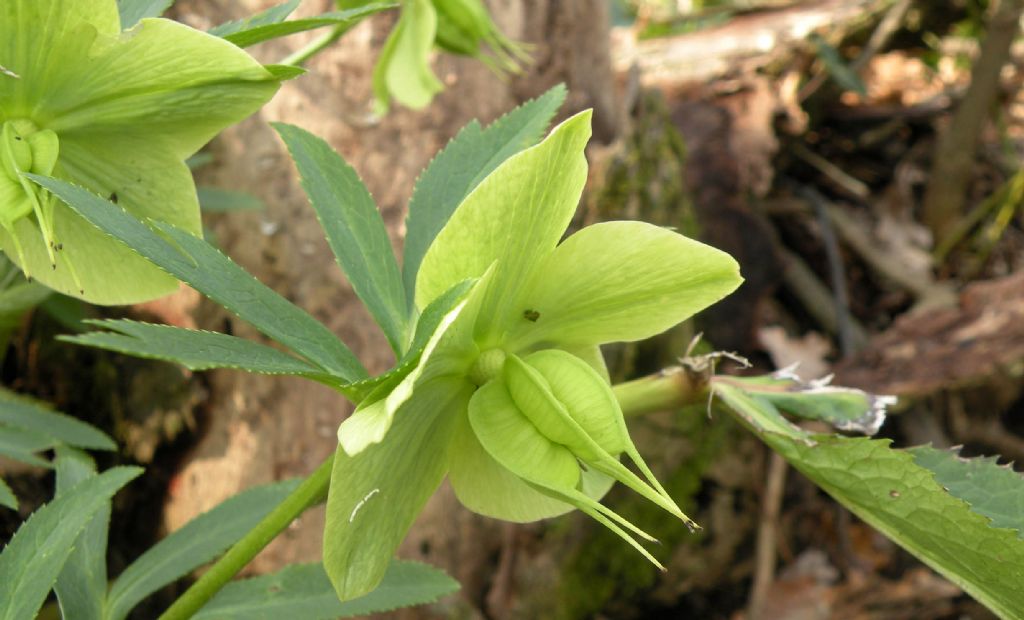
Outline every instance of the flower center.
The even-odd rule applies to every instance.
[[[57,264],[55,252],[60,246],[54,238],[53,223],[53,196],[24,177],[24,172],[49,176],[53,174],[59,154],[59,141],[56,133],[48,129],[41,129],[28,119],[15,119],[4,122],[0,131],[0,225],[12,238],[23,268],[26,264],[21,242],[15,232],[14,223],[34,213],[37,225],[54,268]]]
[[[481,386],[500,375],[506,358],[506,354],[502,349],[494,348],[485,351],[481,353],[468,373],[468,378],[476,385]]]

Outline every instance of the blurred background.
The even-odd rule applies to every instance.
[[[735,350],[764,372],[797,363],[807,379],[836,373],[836,383],[899,396],[901,405],[880,432],[900,445],[964,446],[964,454],[1024,459],[1024,169],[1024,103],[1020,23],[1024,0],[705,0],[492,0],[488,6],[505,35],[530,44],[531,61],[519,75],[500,77],[476,61],[439,53],[433,67],[447,88],[423,111],[394,108],[385,117],[374,116],[370,80],[373,63],[395,19],[387,14],[368,20],[308,63],[309,74],[288,83],[259,115],[227,131],[212,144],[197,175],[202,186],[251,194],[263,208],[206,214],[209,233],[235,261],[338,332],[374,373],[390,367],[390,351],[337,269],[283,146],[266,121],[293,122],[328,140],[356,168],[381,206],[395,247],[403,243],[404,208],[419,170],[471,118],[486,122],[563,81],[570,90],[563,117],[589,106],[596,111],[590,178],[576,226],[607,219],[640,219],[677,229],[732,253],[747,279],[740,291],[693,321],[649,342],[608,348],[605,352],[617,380],[639,377],[675,363],[699,331],[703,349]],[[612,508],[658,537],[667,573],[660,573],[609,532],[580,514],[529,525],[510,525],[472,515],[444,487],[434,496],[400,553],[439,566],[461,581],[463,592],[434,606],[403,611],[398,618],[602,618],[985,619],[991,614],[829,499],[728,418],[699,407],[631,420],[635,442],[672,495],[705,528],[695,535],[628,493],[611,492]],[[115,498],[111,569],[115,572],[161,535],[244,487],[308,473],[336,448],[336,427],[350,409],[338,393],[300,380],[219,371],[204,374],[53,341],[89,309],[57,305],[12,323],[3,382],[107,429],[124,446],[116,461],[145,463],[149,473]],[[260,338],[254,331],[185,288],[175,297],[108,313]],[[319,557],[323,509],[306,515],[247,570],[257,572]],[[180,0],[172,16],[203,29],[268,8],[272,0]],[[4,472],[27,514],[52,492],[41,471]],[[254,48],[262,62],[275,62],[317,35],[310,33]],[[332,2],[306,0],[298,14],[329,11]],[[0,513],[3,537],[14,531],[20,516]]]

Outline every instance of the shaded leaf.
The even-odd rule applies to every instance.
[[[175,0],[118,0],[117,4],[122,29],[126,30],[130,28],[143,18],[159,17],[173,4]]]
[[[109,498],[96,512],[81,532],[57,579],[54,589],[57,596],[63,618],[79,620],[102,620],[107,588],[106,554],[111,505]],[[77,449],[60,446],[57,450],[55,462],[56,474],[56,497],[61,497],[69,493],[80,482],[96,477],[96,466],[88,455]]]
[[[0,388],[0,424],[34,432],[74,447],[104,450],[114,450],[116,446],[112,439],[98,429],[75,418],[55,411],[46,403]]]
[[[245,320],[268,336],[287,346],[332,374],[346,381],[355,381],[366,377],[367,373],[352,352],[328,329],[309,315],[257,280],[215,248],[186,232],[166,224],[154,223],[162,236],[117,206],[81,188],[56,179],[34,176],[36,181],[58,196],[96,227],[117,239],[172,275],[185,282]]]
[[[246,47],[277,38],[326,26],[334,26],[347,30],[360,22],[364,18],[379,12],[397,7],[395,2],[376,2],[353,10],[328,12],[313,17],[284,21],[299,2],[298,0],[292,1],[272,8],[249,18],[228,23],[209,30],[210,34],[222,37],[240,47]]]
[[[0,620],[18,620],[33,618],[49,592],[69,555],[79,534],[98,510],[122,487],[142,472],[140,467],[116,467],[77,485],[62,497],[57,498],[42,507],[23,523],[0,555]]]
[[[305,620],[327,620],[337,618],[359,616],[432,602],[459,589],[459,584],[440,570],[416,562],[393,561],[379,586],[367,595],[341,603],[320,563],[288,566],[277,573],[230,583],[194,616],[195,620],[277,620],[284,617],[301,618]]]
[[[968,503],[972,511],[990,518],[993,527],[1015,529],[1019,538],[1024,538],[1024,477],[1007,465],[999,465],[997,457],[975,458],[963,458],[958,455],[959,450],[941,450],[926,445],[907,449],[914,458],[916,464],[933,472],[938,483],[954,496]]]
[[[139,357],[164,360],[181,364],[192,370],[206,370],[214,368],[232,368],[256,373],[296,375],[327,382],[330,378],[324,371],[305,361],[267,346],[248,340],[215,332],[187,329],[164,325],[150,324],[127,320],[89,320],[88,324],[112,330],[107,332],[92,332],[80,335],[58,337],[63,341],[115,351]]]
[[[107,620],[123,620],[134,606],[150,594],[216,557],[242,537],[299,485],[300,480],[289,481],[257,487],[238,494],[226,500],[209,511],[197,517],[153,546],[131,564],[113,583],[108,596]]]
[[[18,510],[18,504],[17,499],[8,485],[0,477],[0,505],[4,506],[13,510]]]
[[[202,211],[206,213],[220,213],[244,210],[260,210],[265,207],[264,203],[258,198],[248,193],[225,190],[209,187],[197,187],[197,193]]]

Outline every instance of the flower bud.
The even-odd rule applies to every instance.
[[[666,493],[637,452],[628,435],[621,410],[609,386],[597,372],[577,357],[560,350],[544,350],[522,358],[511,354],[506,357],[501,375],[487,383],[475,393],[469,404],[469,422],[481,445],[502,466],[543,493],[577,507],[614,531],[656,564],[655,560],[625,529],[646,540],[653,540],[649,535],[581,491],[581,466],[594,469],[621,482],[682,520],[691,528],[696,527]],[[645,477],[645,481],[624,466],[617,458],[626,453]]]

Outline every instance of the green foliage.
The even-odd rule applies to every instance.
[[[84,620],[103,620],[103,610],[107,587],[106,553],[111,504],[109,498],[96,512],[79,534],[72,551],[65,562],[54,587],[60,606],[62,617],[67,619]],[[77,484],[96,477],[96,466],[88,455],[74,448],[58,447],[56,461],[56,497],[60,498],[71,492]]]
[[[1015,618],[1024,607],[1024,541],[1018,537],[1019,530],[997,527],[985,513],[1007,509],[997,501],[976,509],[959,496],[976,496],[978,491],[1002,489],[1006,481],[998,479],[994,468],[981,464],[980,489],[968,493],[961,487],[956,494],[949,491],[936,479],[953,481],[952,469],[924,449],[900,450],[891,448],[889,441],[826,435],[813,435],[787,422],[775,407],[746,392],[731,379],[715,378],[712,389],[739,419],[795,467],[848,509],[952,581],[1002,617]],[[936,473],[914,462],[918,457],[936,467]],[[1017,495],[1024,493],[1017,475]]]
[[[126,30],[134,26],[143,18],[152,18],[159,17],[173,4],[175,0],[117,0],[117,6],[120,19],[121,29]]]
[[[1009,465],[998,465],[997,457],[975,458],[963,458],[958,455],[959,450],[940,450],[927,445],[907,449],[917,465],[932,471],[937,482],[952,495],[966,502],[974,512],[990,518],[993,527],[1017,530],[1018,538],[1024,538],[1024,478]]]
[[[4,620],[18,620],[34,617],[57,579],[81,532],[89,523],[94,514],[101,509],[118,490],[143,471],[138,467],[117,467],[94,477],[89,477],[38,510],[22,525],[0,555],[0,617]]]
[[[227,586],[194,616],[195,620],[277,620],[282,617],[294,617],[306,620],[330,620],[390,611],[398,608],[434,602],[439,598],[458,590],[458,583],[439,570],[414,562],[395,561],[391,564],[379,586],[367,595],[347,602],[340,602],[321,564],[310,564],[289,566],[274,574],[237,581]]]
[[[476,121],[469,122],[431,162],[418,179],[409,203],[403,259],[403,278],[406,295],[410,304],[414,298],[416,277],[423,257],[436,236],[462,201],[481,181],[510,156],[536,143],[565,99],[566,91],[564,86],[558,85],[536,99],[527,102],[503,116],[485,128]]]
[[[90,222],[176,277],[187,283],[233,312],[267,335],[307,358],[325,371],[347,383],[365,378],[367,373],[351,351],[332,333],[312,317],[255,279],[227,257],[204,241],[172,226],[156,224],[159,234],[123,210],[82,188],[54,179],[37,178],[38,182],[63,200]]]
[[[252,488],[228,499],[209,511],[197,517],[158,543],[133,562],[112,584],[107,601],[106,620],[123,620],[134,606],[150,594],[213,559],[245,534],[299,485],[299,479]]]
[[[355,171],[324,141],[299,128],[283,124],[274,124],[275,128],[286,144],[300,173],[303,188],[316,212],[332,250],[355,291],[383,331],[395,353],[399,355],[404,351],[407,337],[407,306],[400,273],[383,220],[372,198]]]
[[[247,47],[273,39],[328,26],[339,28],[343,32],[357,25],[362,19],[379,12],[395,8],[398,4],[391,2],[374,2],[351,10],[327,12],[313,17],[285,21],[300,3],[300,0],[291,0],[250,17],[230,22],[212,28],[208,33],[221,37],[242,48]]]
[[[331,377],[319,367],[276,349],[247,340],[215,332],[187,329],[169,326],[148,324],[129,320],[87,320],[88,325],[104,328],[110,331],[58,337],[60,340],[119,352],[140,357],[176,362],[192,370],[205,370],[215,368],[233,368],[257,373],[295,375],[331,384]]]
[[[247,210],[262,210],[265,206],[260,199],[248,193],[231,191],[208,187],[197,187],[197,193],[201,208],[204,213],[222,213]]]

